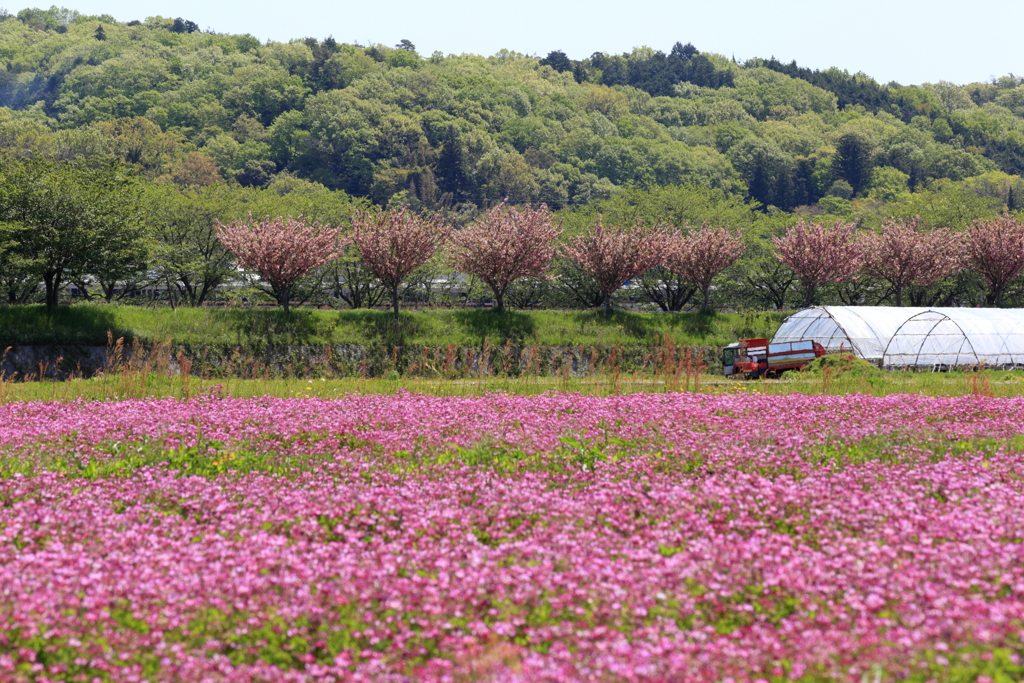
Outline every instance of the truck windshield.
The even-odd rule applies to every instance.
[[[727,348],[723,350],[723,366],[730,366],[735,364],[736,354],[736,349]]]

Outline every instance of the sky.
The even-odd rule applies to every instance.
[[[835,66],[853,73],[862,71],[882,83],[918,84],[943,80],[961,84],[983,81],[1011,73],[1024,76],[1024,0],[1001,0],[967,3],[957,0],[861,0],[857,3],[832,0],[703,0],[592,2],[537,0],[495,2],[488,0],[292,0],[206,1],[194,0],[66,0],[70,8],[85,14],[109,14],[120,22],[158,15],[183,18],[220,33],[249,33],[263,40],[286,41],[310,36],[322,39],[330,35],[340,42],[394,45],[405,38],[415,44],[420,55],[462,53],[492,55],[504,49],[542,57],[556,49],[577,60],[596,52],[621,53],[643,45],[668,52],[676,41],[742,61],[754,57],[772,57],[819,70]],[[15,13],[22,7],[7,6]]]

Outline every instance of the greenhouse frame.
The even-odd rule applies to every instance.
[[[943,371],[951,369],[985,367],[1000,369],[1024,368],[1024,309],[942,308],[847,306],[819,306],[799,311],[786,319],[772,339],[772,343],[811,339],[818,342],[829,352],[848,351],[883,368]]]

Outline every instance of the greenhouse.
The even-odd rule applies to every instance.
[[[983,365],[989,367],[1005,369],[1024,367],[1024,309],[821,306],[799,311],[785,320],[773,338],[773,343],[811,339],[818,342],[829,352],[848,351],[879,366],[892,369],[904,368],[942,370]]]

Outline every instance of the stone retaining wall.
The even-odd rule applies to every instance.
[[[604,370],[628,372],[643,367],[677,365],[686,359],[680,348],[652,346],[580,347],[498,345],[429,347],[420,346],[388,347],[380,345],[304,346],[270,346],[259,349],[232,347],[175,345],[136,346],[12,346],[3,357],[0,369],[5,380],[59,379],[94,376],[99,373],[133,372],[182,373],[206,377],[309,377],[356,376],[377,377],[393,374],[433,377],[547,375],[566,373],[576,377]],[[691,364],[695,365],[699,351],[706,366],[712,367],[721,362],[721,349],[709,347],[690,349]]]

